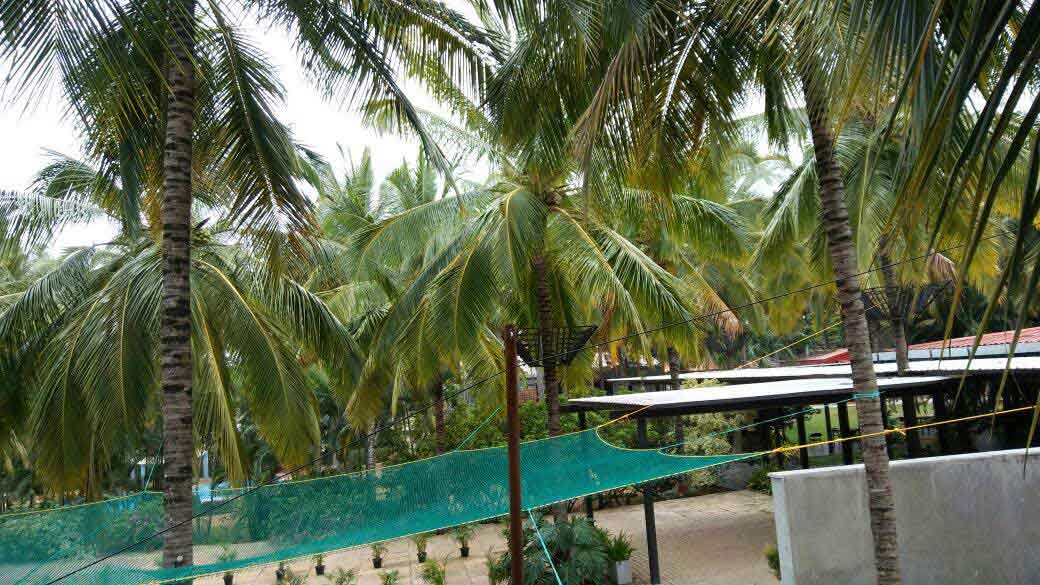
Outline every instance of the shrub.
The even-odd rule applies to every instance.
[[[770,466],[758,466],[748,480],[747,485],[748,489],[771,495],[772,491],[771,481],[767,475],[776,470]]]
[[[778,581],[781,579],[780,564],[779,552],[776,546],[771,545],[766,547],[764,554],[770,569]]]
[[[609,564],[607,551],[610,540],[608,535],[584,518],[576,518],[562,523],[539,523],[539,529],[547,547],[551,551],[553,563],[560,574],[568,576],[567,585],[601,585]],[[540,541],[529,524],[525,524],[525,578],[528,583],[547,583],[554,582],[552,570],[545,558]],[[489,582],[494,583],[510,583],[510,555],[506,552],[497,557],[493,562],[489,562]]]
[[[358,573],[357,569],[351,569],[347,570],[340,568],[326,577],[332,585],[357,585]]]
[[[373,558],[382,558],[383,554],[385,554],[387,550],[387,546],[385,542],[378,542],[370,545],[371,550]]]
[[[400,571],[394,570],[390,571],[385,571],[380,573],[379,577],[381,585],[398,585],[400,579],[399,572]]]
[[[306,574],[298,574],[290,569],[286,569],[285,572],[284,582],[288,585],[303,585],[307,583],[308,577]]]
[[[424,581],[429,585],[445,585],[446,581],[446,563],[433,559],[429,559],[422,564],[421,575]]]

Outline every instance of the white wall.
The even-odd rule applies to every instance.
[[[1040,448],[1029,453],[1029,465],[1024,467],[1025,450],[1015,450],[899,461],[892,462],[891,473],[895,497],[901,561],[905,585],[1017,585],[1040,582]],[[771,473],[778,544],[784,585],[866,585],[876,583],[863,466],[858,465]]]

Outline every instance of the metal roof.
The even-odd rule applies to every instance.
[[[816,378],[733,385],[702,387],[688,389],[624,394],[571,399],[567,404],[567,410],[633,410],[650,406],[647,413],[676,412],[690,413],[748,409],[791,404],[823,403],[850,398],[854,391],[852,380],[848,378]],[[917,376],[913,377],[883,378],[878,380],[879,390],[885,392],[934,385],[953,378],[949,376]]]
[[[790,366],[767,368],[753,368],[722,370],[712,370],[680,373],[679,378],[685,380],[707,380],[711,379],[735,383],[801,379],[845,377],[851,376],[851,364],[834,364],[832,365]],[[968,367],[969,359],[946,359],[910,361],[909,373],[923,375],[948,374],[960,374]],[[970,360],[970,373],[989,373],[1002,372],[1008,364],[1007,357],[993,357]],[[1011,359],[1011,370],[1019,372],[1040,372],[1040,356],[1016,356]],[[642,377],[616,378],[607,381],[614,383],[655,383],[666,382],[671,379],[668,374]],[[875,363],[875,371],[879,376],[897,374],[897,365],[893,363]]]

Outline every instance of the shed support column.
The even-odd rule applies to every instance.
[[[935,422],[948,420],[948,414],[946,406],[944,390],[940,386],[940,389],[935,391],[932,396]],[[946,425],[939,425],[936,427],[937,431],[940,451],[939,455],[945,455],[950,453]]]
[[[808,443],[806,431],[805,414],[803,413],[797,415],[796,422],[799,446],[803,446],[799,450],[799,458],[802,469],[809,469],[810,465],[808,447],[804,446]]]
[[[647,548],[649,563],[651,585],[660,585],[661,581],[660,575],[656,528],[654,505],[654,501],[651,484],[644,484],[643,499],[646,533]],[[637,435],[640,448],[648,448],[646,418],[637,418]]]
[[[605,392],[607,396],[615,395],[614,394],[614,385],[613,383],[609,381],[605,381]]]
[[[589,496],[585,496],[584,503],[586,518],[590,521],[594,521],[593,501],[591,495]],[[587,419],[585,411],[578,411],[578,416],[579,428],[583,431],[587,429]]]
[[[824,435],[828,441],[833,439],[832,426],[832,421],[830,411],[829,404],[824,404],[823,406],[825,422],[825,431]],[[827,446],[828,454],[834,454],[834,443],[827,442]]]
[[[839,429],[842,438],[847,438],[851,436],[848,409],[848,402],[840,402],[838,406]],[[851,441],[843,441],[841,444],[842,456],[844,465],[851,465],[853,462],[853,446]]]
[[[918,422],[916,410],[916,405],[913,393],[907,392],[902,395],[902,404],[904,423],[904,428],[916,426]],[[921,457],[922,453],[919,430],[911,430],[905,432],[908,455],[909,458]]]

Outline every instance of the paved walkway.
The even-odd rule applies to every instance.
[[[777,581],[769,571],[763,553],[764,548],[775,541],[770,497],[754,492],[740,491],[662,502],[655,505],[663,582],[669,585],[776,585]],[[450,534],[434,537],[428,545],[431,558],[448,559],[448,585],[488,585],[486,559],[489,554],[500,552],[506,548],[501,525],[482,525],[477,529],[471,546],[471,558],[462,559]],[[642,505],[635,505],[596,512],[597,523],[612,533],[623,531],[632,541],[637,551],[632,559],[636,585],[649,584]],[[424,585],[411,541],[392,542],[384,559],[383,570],[398,571],[401,585]],[[340,567],[361,569],[359,585],[379,585],[379,572],[372,568],[368,547],[326,556],[327,573]],[[242,571],[235,576],[236,585],[271,585],[275,583],[273,566]],[[314,576],[312,562],[301,560],[290,565],[294,571],[311,574],[307,585],[323,585],[328,581]],[[195,581],[200,584],[215,585],[221,583],[219,576]]]

